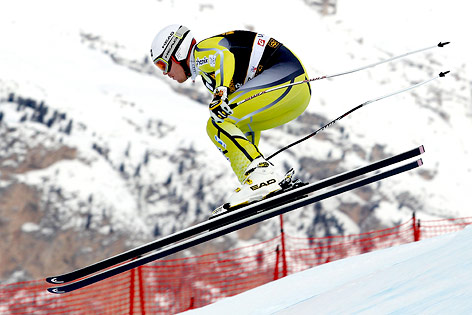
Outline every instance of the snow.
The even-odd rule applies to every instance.
[[[60,191],[59,196],[50,195],[51,208],[56,206],[64,228],[85,226],[84,214],[90,214],[92,227],[106,235],[111,230],[129,231],[130,237],[153,237],[152,232],[158,222],[163,235],[206,219],[207,213],[182,215],[179,206],[157,194],[145,199],[136,187],[162,187],[170,176],[178,183],[177,192],[188,200],[200,175],[204,182],[202,212],[234,188],[235,180],[225,160],[206,137],[205,126],[208,115],[207,108],[175,92],[176,84],[163,78],[156,69],[150,74],[141,63],[148,54],[152,37],[165,25],[184,22],[198,39],[234,29],[251,29],[277,38],[299,56],[311,77],[335,74],[443,41],[451,41],[450,45],[354,74],[315,82],[311,85],[313,93],[307,112],[333,119],[361,103],[422,81],[442,71],[452,70],[447,77],[415,90],[371,104],[324,131],[329,141],[314,139],[300,144],[296,150],[300,155],[279,155],[272,162],[297,166],[297,157],[308,156],[322,160],[341,158],[346,147],[356,144],[367,153],[365,160],[350,150],[344,157],[342,168],[351,169],[367,164],[374,145],[383,145],[385,152],[396,154],[423,144],[426,150],[423,169],[434,175],[432,181],[421,178],[416,171],[381,182],[375,217],[387,226],[410,219],[412,209],[398,206],[395,201],[399,194],[408,192],[416,202],[415,206],[422,219],[471,216],[469,193],[472,182],[472,83],[470,31],[472,24],[467,2],[462,0],[404,0],[390,1],[368,0],[337,0],[337,15],[321,16],[301,0],[241,0],[237,2],[216,0],[110,0],[73,2],[57,0],[5,0],[0,11],[0,110],[5,113],[3,120],[18,139],[28,139],[28,146],[12,141],[13,150],[21,157],[30,146],[63,144],[78,149],[78,158],[58,162],[46,168],[12,176],[13,180],[33,185],[45,191]],[[191,313],[227,314],[231,309],[238,313],[365,313],[471,313],[471,228],[462,232],[333,262],[280,280]],[[16,105],[4,101],[10,92],[40,101],[74,119],[74,133],[66,135],[31,122],[19,123],[22,113],[15,110]],[[323,203],[323,211],[338,218],[347,233],[359,233],[359,226],[336,207],[342,202],[358,201],[358,195],[346,194]],[[198,151],[195,170],[190,169],[188,178],[176,177],[175,160],[181,150],[191,147]],[[279,130],[273,130],[261,141],[260,150],[270,155],[282,143],[287,144],[298,139]],[[285,231],[300,236],[299,226],[311,226],[315,213],[299,211],[287,215]],[[117,172],[121,163],[130,171],[142,164],[146,153],[152,156],[137,182]],[[26,222],[21,226],[24,232],[52,235],[57,231],[52,227]],[[110,56],[143,66],[142,73],[114,61]],[[267,222],[261,238],[268,239],[269,229],[278,232],[278,224]],[[106,159],[91,149],[95,143],[110,151]],[[14,160],[2,160],[2,167],[14,166]],[[1,178],[0,188],[6,188],[11,182]],[[346,132],[341,135],[336,128],[342,126]],[[191,200],[190,208],[197,208],[196,201]],[[99,40],[85,40],[88,35]],[[192,88],[188,81],[183,87]]]
[[[402,245],[336,261],[297,273],[196,310],[184,312],[189,315],[206,314],[331,314],[469,314],[472,310],[472,226],[461,231],[413,243]]]
[[[40,226],[38,224],[31,222],[26,222],[22,224],[21,230],[24,232],[28,233],[35,232],[39,230],[40,230]]]
[[[5,99],[9,92],[41,101],[75,121],[72,135],[60,135],[61,143],[78,150],[77,160],[57,163],[45,169],[18,175],[15,179],[48,191],[61,189],[67,207],[61,206],[62,216],[71,218],[66,226],[84,227],[83,219],[73,217],[87,212],[97,219],[104,211],[116,230],[133,222],[132,232],[141,233],[142,238],[151,237],[156,223],[163,235],[205,219],[213,206],[223,199],[236,185],[236,180],[225,160],[208,139],[205,128],[208,112],[206,107],[175,92],[176,84],[166,79],[150,64],[151,73],[141,64],[148,54],[152,38],[164,25],[182,22],[188,26],[198,40],[231,29],[253,29],[279,39],[300,57],[311,77],[335,74],[443,41],[451,41],[450,45],[354,74],[315,82],[311,85],[313,93],[307,112],[333,119],[361,103],[422,81],[442,71],[451,70],[451,74],[416,90],[374,103],[354,113],[323,132],[331,141],[311,139],[292,150],[298,155],[282,154],[274,158],[273,163],[297,166],[297,158],[305,156],[322,160],[340,158],[354,143],[366,151],[365,160],[349,150],[341,166],[344,170],[366,165],[374,145],[382,145],[388,154],[397,154],[424,143],[426,150],[423,169],[435,175],[433,180],[423,180],[416,171],[381,182],[379,198],[383,198],[375,212],[378,219],[386,224],[403,220],[415,210],[429,217],[455,217],[471,215],[467,192],[472,186],[472,143],[471,60],[469,34],[472,24],[465,1],[420,0],[416,1],[337,0],[337,15],[321,16],[303,0],[286,1],[282,0],[238,1],[192,0],[83,1],[72,4],[57,0],[7,0],[0,11],[0,98]],[[180,207],[157,193],[143,201],[145,188],[157,186],[159,190],[171,175],[178,187],[174,187],[180,197],[195,196],[197,178],[203,178],[205,194],[199,217],[192,211],[176,220]],[[15,109],[15,105],[0,101],[0,110],[5,111],[4,121],[9,126],[22,127],[18,134],[24,138],[38,130],[44,133],[46,128],[31,122],[19,123],[21,115]],[[263,133],[260,150],[266,154],[298,139],[279,130]],[[196,166],[185,178],[177,176],[175,158],[180,156],[179,150],[191,147],[198,151]],[[334,207],[356,196],[346,194],[323,204],[323,211],[329,211],[341,221],[346,233],[358,233],[358,226]],[[286,221],[292,232],[312,224],[313,212],[303,214],[290,213]],[[398,209],[395,197],[407,190],[419,202],[416,209]],[[148,152],[152,157],[136,180],[130,178]],[[116,62],[114,57],[142,66],[141,72]],[[90,148],[96,143],[109,151],[106,159]],[[268,225],[266,238],[273,236],[279,230]],[[188,202],[190,210],[196,210],[196,200]],[[117,172],[123,164],[128,175]],[[191,88],[193,83],[187,82],[182,87]],[[340,134],[337,127],[343,127],[346,133]],[[86,202],[93,193],[93,204]],[[7,160],[1,165],[9,166],[12,161]]]

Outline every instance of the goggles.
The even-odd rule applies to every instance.
[[[162,58],[157,58],[154,62],[154,63],[157,67],[158,68],[165,73],[166,73],[170,72],[171,64],[172,63],[165,60]]]
[[[169,73],[171,66],[171,58],[176,62],[178,61],[174,57],[175,53],[180,46],[183,41],[190,30],[186,26],[181,26],[173,35],[173,36],[163,53],[153,60],[154,64],[161,70],[165,73]]]

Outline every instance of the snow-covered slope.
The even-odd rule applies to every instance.
[[[394,224],[409,218],[414,209],[425,218],[469,215],[466,188],[472,186],[470,159],[472,124],[470,48],[467,38],[470,27],[462,1],[417,1],[414,5],[405,0],[381,5],[376,1],[337,1],[336,15],[323,16],[307,1],[227,1],[155,1],[85,1],[73,3],[55,0],[39,1],[6,1],[0,11],[1,46],[0,55],[0,213],[8,225],[8,236],[20,231],[28,234],[32,241],[43,240],[45,245],[57,244],[56,252],[67,246],[57,238],[70,231],[91,236],[88,243],[73,247],[88,263],[108,254],[102,250],[111,242],[123,241],[117,251],[169,233],[206,219],[210,210],[220,204],[237,183],[226,161],[207,139],[205,128],[209,96],[200,83],[178,86],[165,78],[150,64],[147,57],[151,40],[157,31],[167,24],[185,22],[198,39],[233,29],[252,29],[275,37],[292,49],[303,61],[311,77],[341,72],[442,41],[452,41],[449,46],[352,75],[313,83],[311,105],[303,116],[289,125],[264,133],[260,149],[267,154],[309,133],[358,104],[428,78],[442,71],[451,70],[451,75],[426,87],[373,104],[292,150],[273,159],[281,168],[294,167],[302,179],[313,181],[424,144],[426,152],[422,169],[287,215],[287,233],[317,235],[357,232]],[[241,245],[243,240],[255,242],[278,233],[278,220],[271,220],[250,235],[234,233],[222,248]],[[60,268],[68,269],[86,262],[74,259]],[[23,268],[20,264],[11,262],[8,272]],[[5,252],[14,241],[9,239],[0,249]],[[92,244],[103,241],[99,254]],[[13,261],[22,261],[21,254]]]
[[[322,265],[284,278],[202,308],[186,312],[184,314],[260,314],[359,314],[469,314],[472,310],[472,227],[467,227],[465,230],[415,243],[407,244],[357,256]]]

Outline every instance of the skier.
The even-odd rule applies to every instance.
[[[151,46],[151,57],[155,65],[166,75],[180,83],[190,78],[194,81],[197,75],[201,75],[205,86],[209,89],[213,96],[209,106],[210,117],[207,123],[207,133],[211,140],[230,162],[233,170],[241,184],[230,197],[226,207],[233,207],[263,199],[268,195],[282,189],[280,183],[285,177],[278,175],[273,164],[267,161],[258,148],[261,131],[280,126],[294,119],[304,112],[310,101],[311,93],[309,83],[291,86],[258,96],[235,107],[229,106],[270,88],[308,79],[308,75],[299,59],[285,46],[274,38],[255,32],[238,30],[225,33],[208,38],[197,43],[189,29],[182,25],[174,24],[164,28],[155,37]],[[213,215],[221,211],[221,206],[214,211]]]

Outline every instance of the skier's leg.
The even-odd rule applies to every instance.
[[[212,141],[231,163],[232,168],[242,185],[229,199],[232,206],[246,202],[261,199],[271,192],[281,189],[278,178],[274,170],[274,166],[266,162],[263,158],[257,147],[260,137],[261,130],[270,129],[284,124],[299,116],[306,108],[310,100],[311,92],[308,83],[288,87],[261,95],[236,107],[233,114],[222,123],[216,123],[210,119],[207,125],[207,132]],[[245,99],[269,88],[284,85],[288,83],[297,82],[307,79],[307,74],[298,59],[287,49],[283,47],[278,56],[279,60],[275,59],[274,64],[230,95],[229,94],[230,104]]]
[[[245,102],[234,109],[234,113],[227,120],[232,122],[246,133],[270,129],[284,124],[296,118],[305,110],[309,103],[311,95],[310,87],[308,83],[291,86],[267,93]],[[236,103],[258,93],[277,86],[281,86],[290,83],[306,80],[308,77],[303,66],[296,56],[283,46],[282,46],[274,58],[273,65],[237,90],[229,96],[230,103]]]
[[[282,93],[271,92],[260,96],[260,102],[255,102],[255,99],[243,104],[244,105],[235,109],[234,114],[222,123],[217,123],[209,119],[207,125],[207,133],[211,140],[230,162],[231,166],[239,181],[242,183],[246,176],[244,175],[249,165],[253,160],[262,155],[258,148],[261,130],[273,128],[284,124],[299,116],[305,109],[309,102],[310,96],[308,87],[293,86],[285,89],[281,89]],[[257,92],[247,93],[253,96]],[[259,106],[262,104],[269,104],[266,106]]]
[[[241,183],[245,178],[244,173],[249,164],[256,158],[262,156],[257,147],[260,136],[260,131],[276,127],[284,124],[299,116],[306,108],[310,100],[311,92],[308,84],[299,84],[261,95],[240,105],[234,109],[234,113],[222,123],[216,123],[209,119],[207,126],[207,132],[211,140],[230,162],[233,169]],[[272,87],[284,85],[288,83],[301,81],[306,79],[307,75],[300,61],[286,48],[282,46],[274,58],[274,64],[250,81],[245,84],[229,96],[231,103],[244,99]]]
[[[230,122],[225,121],[221,123],[217,123],[210,118],[207,124],[207,133],[211,140],[216,146],[225,156],[231,164],[231,167],[241,183],[245,178],[244,174],[249,164],[255,159],[261,155],[257,147],[258,138],[255,134],[248,137],[237,126]],[[260,131],[256,134],[260,135]]]

